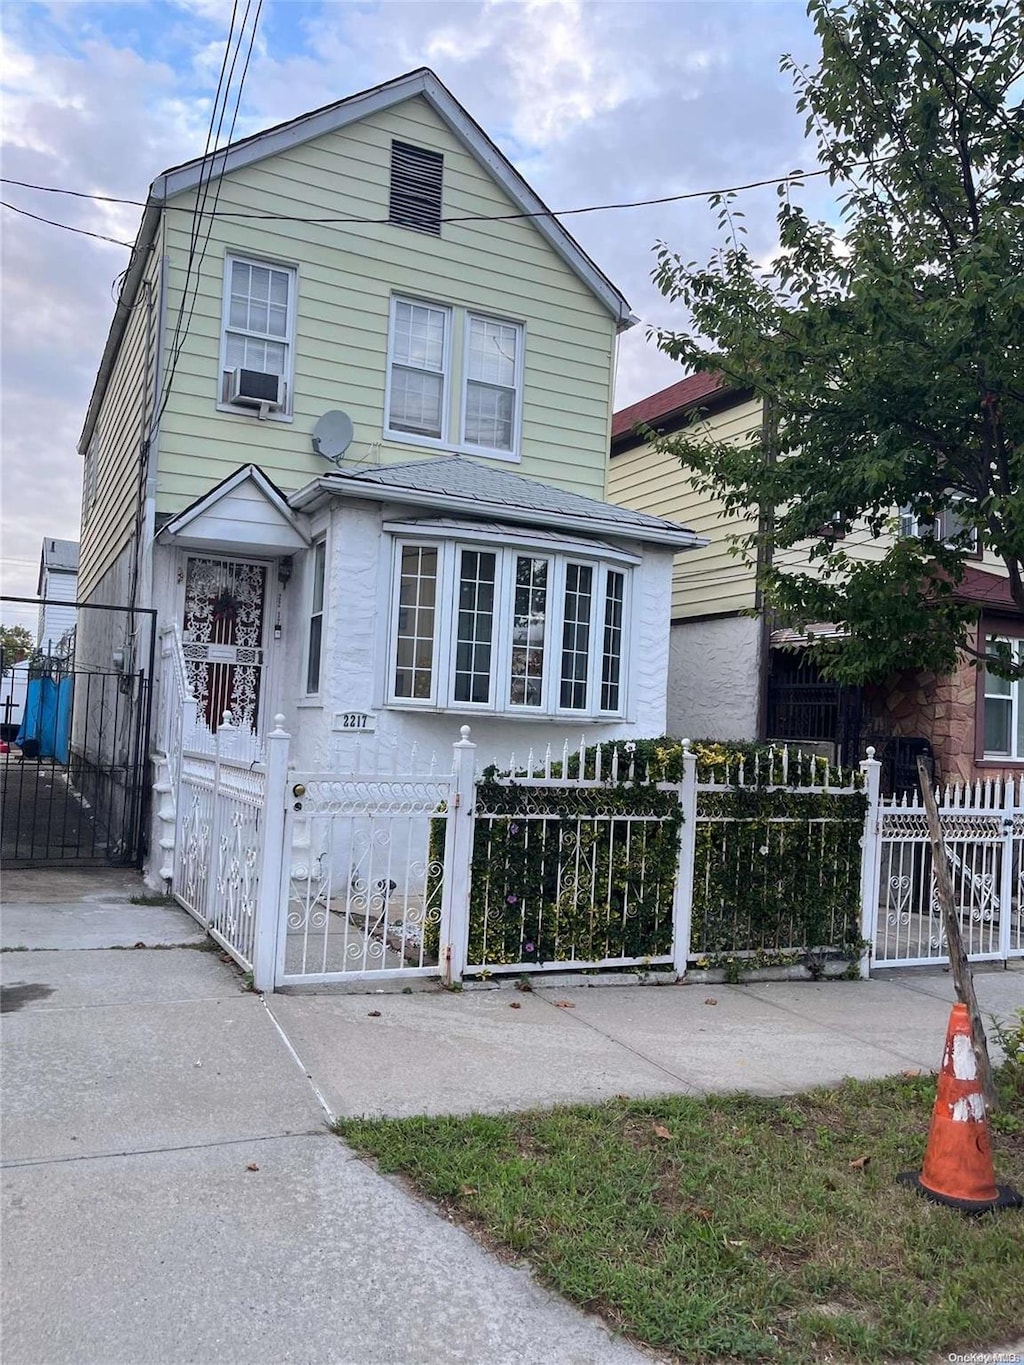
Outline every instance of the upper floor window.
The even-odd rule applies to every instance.
[[[936,539],[949,548],[961,549],[970,554],[978,553],[978,528],[970,524],[959,512],[955,500],[933,516],[918,515],[910,505],[900,508],[900,537],[927,538]]]
[[[294,350],[296,273],[293,267],[228,255],[225,266],[220,402],[234,409],[258,412],[260,416],[290,414]]]
[[[1000,677],[987,667],[984,682],[984,754],[986,758],[1024,759],[1024,680]],[[1002,641],[1009,646],[1012,661],[1017,664],[1024,664],[1024,640]],[[988,637],[987,650],[994,653],[998,637]]]
[[[440,236],[443,186],[443,155],[431,150],[393,141],[391,147],[389,221],[393,224]]]
[[[522,324],[437,304],[395,297],[391,306],[385,431],[392,438],[451,449],[461,447],[507,459],[518,458],[523,365],[524,333]],[[453,381],[453,342],[462,335],[462,384]]]
[[[538,552],[526,548],[399,542],[396,555],[390,700],[516,714],[620,715],[623,708],[623,662],[627,575],[624,569],[577,558],[575,554]]]

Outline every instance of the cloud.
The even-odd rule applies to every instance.
[[[416,66],[429,64],[554,208],[665,196],[761,178],[810,162],[789,84],[777,71],[780,50],[813,56],[814,37],[801,8],[787,3],[674,4],[583,0],[365,0],[359,3],[265,2],[236,132],[240,136],[376,84]],[[3,38],[4,174],[10,178],[141,200],[156,173],[202,153],[231,10],[230,0],[81,3],[6,7]],[[112,282],[127,263],[127,251],[8,214],[4,220],[3,425],[5,553],[11,564],[5,591],[33,592],[41,536],[77,537],[81,464],[75,446],[112,313]],[[653,243],[663,238],[688,258],[706,258],[718,236],[705,202],[693,202],[565,218],[566,225],[647,323],[671,324],[678,319],[650,282]],[[7,188],[6,198],[38,214],[131,241],[141,210]],[[679,378],[679,369],[648,342],[642,325],[623,337],[616,399],[622,405]],[[776,243],[773,194],[744,195],[752,250],[763,255]]]

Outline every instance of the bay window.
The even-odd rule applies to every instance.
[[[984,682],[984,757],[990,758],[1024,759],[1024,698],[1021,693],[1024,680],[1001,677],[986,667]],[[998,641],[997,637],[988,637],[987,650],[994,654],[998,642],[1009,646],[1011,659],[1016,665],[1024,664],[1024,640]]]
[[[628,570],[565,552],[451,542],[421,545],[399,540],[395,547],[392,644],[388,700],[392,702],[497,712],[512,715],[621,715],[624,703],[623,671]]]

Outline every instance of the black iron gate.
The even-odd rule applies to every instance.
[[[9,661],[3,661],[4,696],[0,760],[0,860],[5,868],[78,865],[141,865],[144,855],[150,784],[148,766],[155,612],[85,603],[61,603],[78,609],[78,627],[50,653],[34,652],[12,672]],[[16,673],[22,673],[18,689],[11,686]],[[34,602],[39,599],[7,598],[3,601]]]

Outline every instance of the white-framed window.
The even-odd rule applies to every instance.
[[[395,297],[392,302],[389,347],[386,427],[388,434],[415,438],[421,441],[441,442],[447,428],[451,343],[451,310],[445,307]]]
[[[324,615],[326,550],[326,541],[321,539],[312,546],[312,578],[308,640],[306,694],[316,694],[320,692]]]
[[[918,515],[910,505],[900,508],[899,521],[900,538],[930,538],[938,540],[947,547],[963,549],[967,554],[975,554],[978,550],[978,528],[970,524],[958,511],[955,501],[945,507],[935,516]]]
[[[582,558],[578,554],[514,545],[445,542],[417,543],[402,539],[395,544],[391,658],[387,700],[392,703],[488,711],[511,715],[619,716],[625,706],[624,659],[628,605],[628,570],[620,565]]]
[[[520,324],[470,313],[465,318],[465,341],[461,441],[469,447],[512,455],[518,450],[518,428],[521,397],[523,330]]]
[[[393,295],[390,310],[384,431],[387,438],[453,450],[461,449],[508,460],[519,459],[525,342],[524,324],[440,303]],[[462,356],[458,365],[453,364],[453,357]]]
[[[219,405],[235,412],[250,412],[281,419],[292,412],[297,271],[294,266],[230,254],[225,259],[219,398]],[[263,408],[246,396],[246,389],[268,394],[274,385],[259,385],[259,376],[276,378],[278,399]],[[239,384],[236,377],[243,372],[258,378],[248,385]],[[239,388],[243,391],[240,399],[231,397]]]
[[[984,682],[984,754],[986,758],[1024,759],[1024,680],[1001,677],[986,667]],[[1009,647],[1012,660],[1018,664],[1024,663],[1024,640],[1017,639],[1000,641]],[[999,637],[989,636],[986,642],[987,651],[994,654]]]

